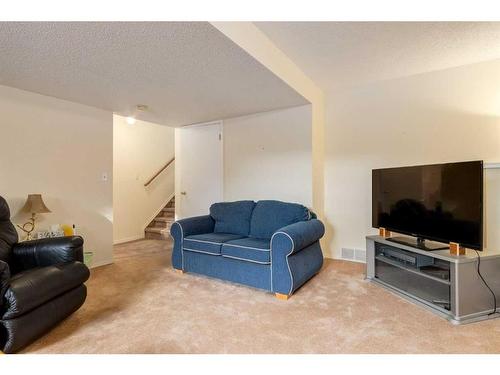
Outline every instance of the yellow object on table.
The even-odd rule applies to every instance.
[[[64,224],[60,226],[62,227],[61,228],[64,232],[65,237],[66,236],[70,236],[74,235],[74,231],[72,226]]]

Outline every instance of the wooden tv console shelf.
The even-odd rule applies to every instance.
[[[397,294],[426,308],[456,324],[471,322],[500,316],[500,251],[480,251],[481,261],[480,271],[490,287],[495,293],[497,300],[497,314],[489,315],[494,309],[493,296],[480,278],[477,272],[478,258],[474,250],[469,250],[463,255],[451,255],[449,249],[443,250],[426,251],[379,236],[367,236],[366,269],[366,278],[389,289]]]

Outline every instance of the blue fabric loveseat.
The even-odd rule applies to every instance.
[[[171,226],[171,234],[174,240],[172,263],[175,269],[186,272],[191,272],[247,285],[273,292],[281,299],[286,299],[319,271],[323,263],[323,257],[319,241],[324,234],[324,226],[311,211],[299,204],[268,200],[255,202],[251,201],[216,203],[211,206],[209,215],[188,218],[177,221]]]

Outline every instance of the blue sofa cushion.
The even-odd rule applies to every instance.
[[[248,201],[225,202],[212,204],[210,208],[210,214],[215,222],[214,232],[219,233],[229,233],[238,234],[244,236],[248,236],[250,229],[250,219],[256,202],[247,200]]]
[[[221,245],[225,242],[242,238],[242,236],[233,234],[225,233],[207,233],[205,234],[201,234],[188,236],[184,238],[183,243],[183,250],[190,251],[205,253],[216,255],[221,255]]]
[[[229,241],[223,244],[221,252],[222,256],[230,258],[248,261],[263,264],[270,264],[270,241],[266,239],[248,238],[243,238],[241,239]]]
[[[303,205],[272,200],[264,200],[256,203],[252,215],[250,227],[250,237],[266,239],[270,239],[274,232],[283,227],[301,221],[309,220],[311,217],[310,211]]]

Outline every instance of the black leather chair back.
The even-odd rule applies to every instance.
[[[8,205],[5,199],[0,196],[0,260],[5,262],[9,264],[11,253],[11,249],[14,244],[18,242],[18,235],[16,230],[14,226],[10,220],[10,210]]]

